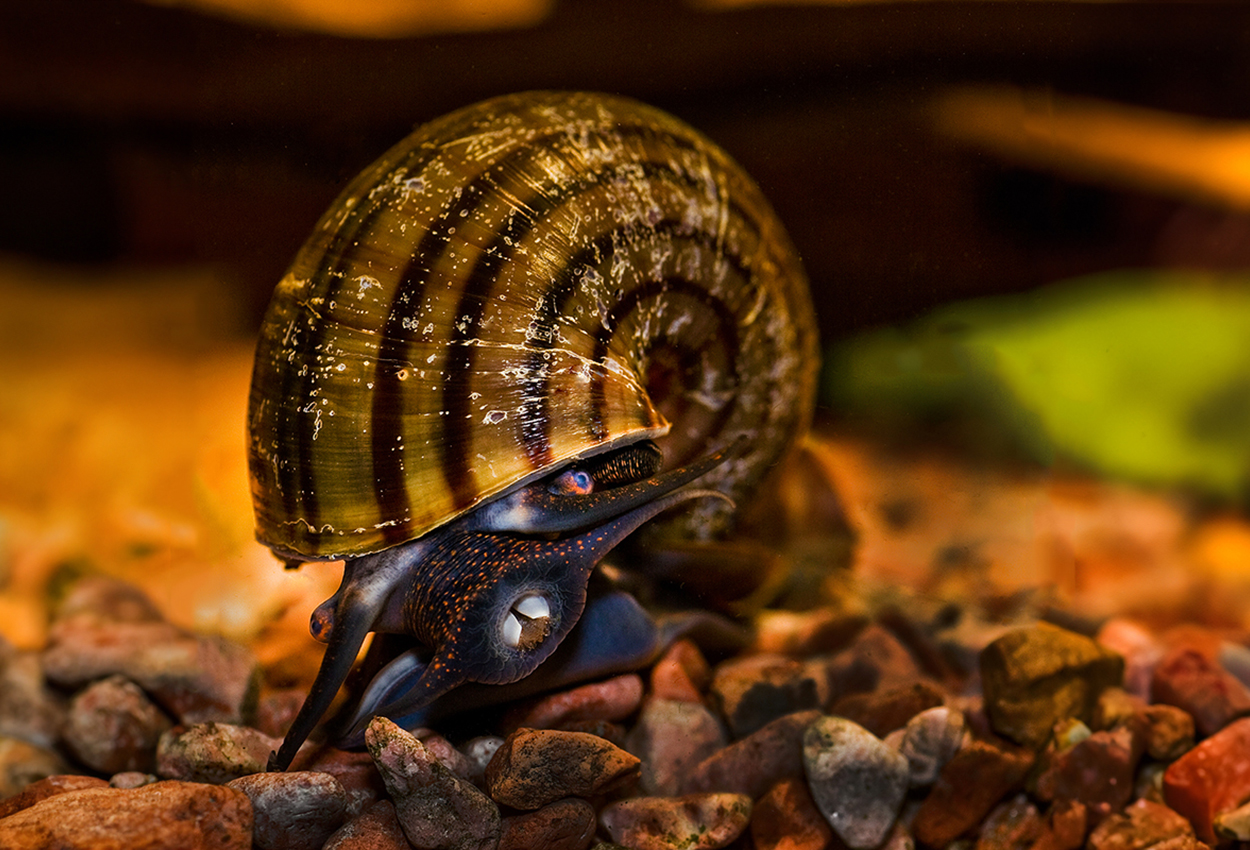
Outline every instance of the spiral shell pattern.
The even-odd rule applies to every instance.
[[[419,128],[353,181],[321,220],[276,290],[264,321],[253,373],[248,422],[250,472],[260,540],[287,557],[321,559],[361,555],[416,538],[496,496],[584,456],[646,438],[658,439],[670,467],[747,437],[749,447],[700,482],[741,500],[810,421],[817,360],[816,334],[806,281],[790,241],[757,187],[725,153],[695,131],[660,111],[626,99],[592,94],[523,93],[474,105]],[[709,501],[685,521],[684,533],[711,534],[727,522],[722,502]]]

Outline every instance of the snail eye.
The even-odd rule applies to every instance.
[[[594,491],[595,479],[589,472],[579,469],[567,470],[555,478],[550,485],[550,492],[559,495],[584,495]]]
[[[529,651],[539,646],[550,632],[551,620],[550,606],[546,598],[540,595],[527,595],[514,602],[502,623],[502,638],[505,644],[512,648],[523,651]]]

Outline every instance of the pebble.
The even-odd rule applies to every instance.
[[[979,829],[974,850],[1029,850],[1041,836],[1045,828],[1044,822],[1035,804],[1025,794],[1019,794],[997,805],[985,817]]]
[[[1214,734],[1235,718],[1250,712],[1250,690],[1196,647],[1182,645],[1174,648],[1165,654],[1155,669],[1152,681],[1152,692],[1154,701],[1178,707],[1192,716],[1196,729],[1204,737]]]
[[[251,800],[254,813],[253,841],[256,850],[319,850],[333,832],[341,826],[346,818],[346,794],[341,784],[330,774],[310,771],[291,771],[253,774],[233,780],[226,785],[242,792]]]
[[[1044,801],[1079,801],[1086,805],[1092,823],[1098,823],[1110,814],[1123,808],[1131,800],[1135,768],[1144,748],[1144,741],[1126,725],[1113,730],[1096,732],[1061,751],[1048,753],[1043,768],[1035,783],[1035,796]]]
[[[942,705],[944,698],[942,690],[928,681],[921,681],[909,685],[850,694],[836,700],[830,708],[830,713],[852,720],[879,737],[884,737],[893,731],[906,725],[908,721],[922,711]]]
[[[37,746],[49,749],[55,746],[64,720],[65,710],[61,702],[46,685],[38,653],[18,651],[0,635],[0,735],[21,739]]]
[[[1147,727],[1146,750],[1151,758],[1161,761],[1172,761],[1178,758],[1193,747],[1195,740],[1195,725],[1193,717],[1182,709],[1170,705],[1156,704],[1145,707],[1141,712]]]
[[[860,614],[849,614],[837,608],[823,607],[808,611],[766,610],[756,616],[754,650],[761,652],[771,652],[799,656],[813,655],[841,650],[869,623],[868,618]]]
[[[890,631],[879,624],[873,622],[862,629],[849,647],[837,653],[829,662],[828,669],[831,693],[842,694],[873,691],[879,687],[885,688],[908,685],[922,677],[922,671],[910,650]]]
[[[254,724],[257,729],[273,737],[283,737],[297,715],[308,694],[307,689],[291,687],[265,691],[258,702]]]
[[[22,740],[0,735],[0,800],[18,793],[31,783],[50,776],[69,773],[69,765],[54,751]]]
[[[589,802],[576,798],[564,798],[533,811],[504,817],[498,850],[532,850],[537,847],[546,850],[585,850],[593,840],[596,826],[596,811]]]
[[[141,787],[161,780],[156,775],[137,771],[125,771],[114,774],[107,783],[110,787],[122,789],[131,789]]]
[[[1250,797],[1250,760],[1245,756],[1250,750],[1250,718],[1243,718],[1230,723],[1218,732],[1202,741],[1168,767],[1163,778],[1164,798],[1168,806],[1189,820],[1198,839],[1208,843],[1215,843],[1214,820],[1218,815],[1233,809]]]
[[[523,727],[542,729],[557,728],[571,722],[604,720],[617,721],[628,717],[638,710],[645,690],[641,677],[633,673],[583,685],[545,697],[530,705],[522,705],[519,710],[509,712],[502,725],[507,732]]]
[[[352,817],[358,816],[385,795],[385,786],[371,755],[366,751],[347,751],[328,746],[317,748],[302,747],[290,767],[294,770],[306,770],[326,773],[336,778],[344,789],[347,801],[347,816]]]
[[[412,846],[424,850],[494,850],[498,843],[501,831],[501,816],[495,804],[473,785],[451,773],[414,737],[386,718],[378,717],[371,721],[366,731],[366,744],[376,764],[395,807],[402,830]]]
[[[54,622],[77,618],[109,622],[161,622],[164,618],[159,609],[143,591],[132,584],[106,575],[93,574],[79,577],[63,589],[63,594],[52,612]]]
[[[640,759],[600,737],[584,733],[522,728],[510,734],[487,766],[485,780],[490,796],[499,803],[523,810],[533,810],[567,796],[588,797],[620,789],[634,782],[640,775]]]
[[[1241,842],[1250,841],[1250,802],[1237,808],[1219,815],[1214,820],[1214,831],[1218,839],[1222,841],[1232,840]]]
[[[962,712],[945,706],[937,706],[920,712],[910,719],[903,729],[898,748],[900,753],[908,760],[910,785],[914,787],[928,786],[936,781],[943,766],[951,759],[961,746],[966,732],[966,723]]]
[[[393,804],[387,800],[381,800],[376,802],[363,813],[346,824],[330,836],[321,850],[410,850],[411,846],[403,833]]]
[[[253,654],[244,647],[220,637],[192,635],[167,622],[103,622],[89,617],[75,617],[52,624],[48,646],[41,655],[45,675],[52,682],[65,688],[77,688],[109,675],[122,675],[138,684],[182,723],[214,722],[240,723],[254,711],[259,685],[259,670]]]
[[[729,660],[717,666],[713,673],[710,689],[727,723],[732,738],[737,739],[747,736],[777,718],[799,711],[822,707],[828,695],[827,675],[823,665],[810,665],[776,654],[759,654]]]
[[[185,727],[175,727],[162,735],[158,743],[156,772],[162,777],[193,782],[223,784],[237,778],[264,771],[270,754],[281,742],[249,727],[211,722]]]
[[[227,787],[167,780],[135,789],[91,788],[54,795],[0,821],[0,847],[10,850],[156,850],[173,847],[182,850],[248,850],[252,845],[252,806],[244,793]]]
[[[641,759],[641,786],[644,793],[670,797],[679,793],[691,770],[703,760],[720,751],[727,742],[725,730],[717,717],[700,702],[652,698],[645,703],[637,723],[627,739],[627,748]]]
[[[1122,684],[1124,664],[1122,657],[1102,647],[1090,638],[1046,623],[1039,623],[1031,627],[1011,631],[989,644],[980,655],[980,666],[986,710],[996,732],[1026,746],[1037,748],[1046,742],[1055,723],[1071,716],[1088,723],[1102,690]]]
[[[803,737],[806,728],[822,714],[816,710],[793,713],[773,721],[751,735],[733,743],[699,763],[690,773],[682,793],[705,792],[720,792],[741,793],[755,799],[761,796],[779,780],[804,776]]]
[[[0,818],[4,818],[49,797],[59,794],[89,788],[105,787],[109,784],[100,778],[70,774],[63,774],[46,777],[30,784],[19,793],[0,801]]]
[[[1097,632],[1096,641],[1108,649],[1121,655],[1125,659],[1124,689],[1140,699],[1149,700],[1151,693],[1151,682],[1155,667],[1163,654],[1163,646],[1154,634],[1137,622],[1121,617],[1111,617]]]
[[[841,717],[823,716],[812,723],[805,732],[803,740],[803,756],[808,782],[814,801],[837,835],[853,850],[864,850],[878,846],[884,841],[897,817],[909,785],[909,768],[907,759],[860,725]]]
[[[614,842],[636,850],[710,850],[727,846],[745,831],[751,816],[752,802],[747,795],[713,793],[687,795],[679,797],[636,797],[609,804],[599,813],[599,823]]]
[[[1108,817],[1089,835],[1087,846],[1090,850],[1143,850],[1178,839],[1188,839],[1192,843],[1194,831],[1186,819],[1171,809],[1161,804],[1144,800],[1138,800],[1124,810]],[[1182,850],[1178,845],[1174,850]]]
[[[465,743],[462,750],[469,764],[469,778],[478,785],[484,784],[485,769],[505,740],[502,736],[488,735],[474,738]]]
[[[1005,796],[1019,788],[1034,762],[1034,755],[1030,750],[979,740],[970,740],[947,763],[913,818],[911,828],[917,840],[930,847],[942,847],[975,826]]]
[[[461,778],[470,779],[473,771],[473,766],[467,757],[444,737],[431,729],[424,728],[412,731],[413,736],[419,740],[428,752],[453,774]]]
[[[755,805],[750,823],[751,837],[756,850],[826,850],[833,847],[834,835],[827,821],[816,806],[806,782],[797,778],[779,780]]]
[[[172,727],[172,722],[148,697],[138,685],[121,676],[111,676],[92,683],[75,695],[70,704],[63,733],[64,742],[75,758],[94,770],[110,774],[126,771],[149,772],[155,768],[157,746],[162,734]]]
[[[711,668],[696,644],[688,639],[681,639],[674,642],[654,666],[650,674],[650,691],[653,698],[689,702],[701,702],[703,693],[711,683]]]

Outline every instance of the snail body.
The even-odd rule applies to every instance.
[[[258,342],[249,403],[249,464],[259,540],[289,560],[347,559],[343,586],[313,614],[313,633],[329,643],[318,679],[276,762],[283,768],[333,698],[368,631],[409,633],[430,651],[375,707],[425,704],[462,682],[507,682],[526,676],[549,655],[578,620],[590,571],[609,549],[639,526],[681,501],[662,533],[697,539],[713,537],[732,524],[732,502],[746,498],[807,425],[811,415],[817,357],[811,304],[801,267],[779,222],[755,185],[721,150],[676,119],[630,100],[591,94],[528,93],[487,100],[421,127],[353,181],[321,220],[274,293]]]

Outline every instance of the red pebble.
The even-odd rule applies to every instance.
[[[656,698],[687,702],[701,702],[702,693],[709,685],[711,678],[710,667],[697,646],[691,641],[683,639],[674,643],[652,669],[650,679],[652,693]]]
[[[1179,646],[1167,653],[1156,667],[1152,681],[1153,701],[1179,707],[1193,716],[1196,728],[1204,736],[1213,735],[1234,718],[1250,712],[1250,690],[1198,648],[1190,646]]]
[[[1039,776],[1036,783],[1036,794],[1040,799],[1061,802],[1082,802],[1087,806],[1090,821],[1095,825],[1108,815],[1123,808],[1131,800],[1135,768],[1144,748],[1144,736],[1125,725],[1110,731],[1097,732],[1063,751],[1053,754],[1047,767]]]
[[[561,727],[565,724],[590,720],[619,721],[633,714],[640,706],[643,694],[643,683],[637,674],[627,674],[577,687],[545,697],[508,714],[502,725],[510,731],[520,728],[548,729]]]
[[[1190,821],[1198,838],[1212,845],[1215,841],[1213,823],[1216,816],[1237,806],[1250,795],[1250,759],[1246,755],[1250,750],[1250,717],[1235,721],[1197,745],[1170,765],[1163,776],[1164,798],[1167,805]]]

